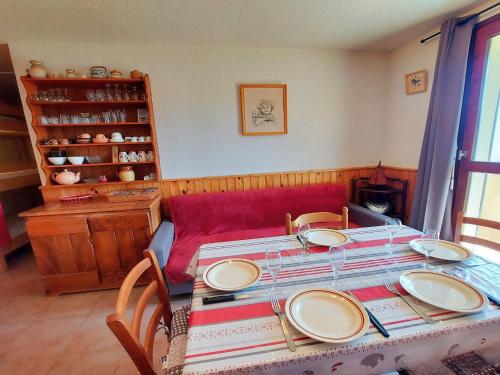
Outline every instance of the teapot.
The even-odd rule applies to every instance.
[[[64,185],[69,185],[74,184],[80,181],[80,172],[75,173],[66,169],[65,169],[61,172],[52,174],[52,178],[58,183]]]

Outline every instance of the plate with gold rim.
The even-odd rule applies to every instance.
[[[316,228],[308,230],[305,234],[307,241],[313,244],[321,246],[337,246],[345,244],[349,241],[349,236],[339,231],[327,228]]]
[[[439,272],[424,270],[414,270],[403,273],[400,277],[400,284],[408,293],[420,300],[434,306],[448,310],[467,313],[471,313],[481,311],[489,305],[488,299],[483,292],[472,285],[460,279],[450,275]]]
[[[438,240],[438,244],[435,250],[432,250],[429,254],[429,256],[438,259],[450,261],[463,261],[468,259],[473,256],[472,252],[468,249],[458,244],[451,242],[443,240]],[[425,251],[422,247],[421,244],[422,239],[418,238],[410,241],[409,244],[412,249],[424,255],[425,255]]]
[[[343,343],[353,341],[365,334],[369,326],[369,318],[365,309],[361,304],[350,296],[342,292],[335,290],[323,288],[315,288],[296,292],[287,299],[285,307],[285,312],[289,321],[294,327],[305,335],[316,340],[329,343]]]
[[[236,258],[231,258],[218,261],[208,266],[203,273],[203,279],[206,285],[214,289],[224,291],[235,291],[247,288],[258,282],[262,276],[263,271],[260,265],[251,260]]]

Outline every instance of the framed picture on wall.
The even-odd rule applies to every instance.
[[[242,134],[246,136],[259,135],[264,135],[287,134],[287,84],[242,84],[240,87],[241,105],[242,127]]]
[[[406,95],[410,95],[427,91],[427,70],[426,69],[411,73],[405,75],[405,81]]]

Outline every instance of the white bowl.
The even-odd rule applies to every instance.
[[[48,159],[52,164],[57,165],[62,165],[66,162],[67,158],[68,157],[48,157]]]
[[[71,156],[73,157],[68,157],[69,162],[74,165],[79,165],[83,164],[85,157],[83,156]]]

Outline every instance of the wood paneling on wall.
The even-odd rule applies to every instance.
[[[326,183],[344,183],[349,198],[351,194],[351,179],[361,177],[370,177],[374,175],[376,166],[370,167],[341,168],[322,170],[315,170],[258,174],[233,175],[229,176],[215,176],[195,178],[168,179],[157,182],[145,182],[140,184],[136,182],[132,185],[124,183],[104,185],[95,185],[91,186],[79,185],[63,187],[43,187],[42,191],[46,202],[56,201],[63,196],[82,194],[93,192],[99,194],[104,194],[110,191],[136,188],[159,187],[162,192],[162,216],[168,216],[168,198],[183,194],[189,194],[215,192],[221,192],[270,188],[301,186]],[[407,218],[409,218],[416,176],[416,169],[390,167],[384,167],[385,174],[389,177],[408,179],[407,210]]]

